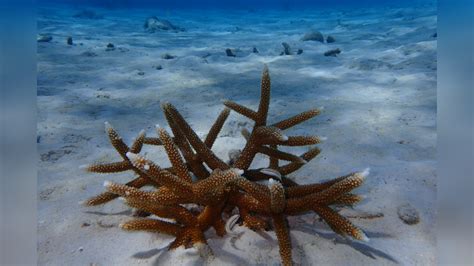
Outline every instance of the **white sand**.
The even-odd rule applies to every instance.
[[[126,182],[132,177],[131,173],[102,176],[85,172],[78,167],[95,161],[115,161],[118,157],[104,133],[104,121],[109,121],[128,143],[144,128],[148,135],[155,135],[154,124],[167,125],[159,107],[161,102],[172,102],[201,136],[205,134],[222,108],[221,99],[230,99],[252,107],[258,104],[260,75],[264,63],[268,64],[272,79],[271,121],[275,121],[315,107],[325,106],[324,113],[294,129],[289,134],[317,134],[329,138],[320,146],[322,153],[293,176],[300,183],[314,182],[370,167],[372,172],[358,192],[368,197],[363,203],[344,213],[383,213],[384,218],[351,220],[363,229],[371,240],[367,243],[343,241],[313,214],[289,218],[295,263],[306,265],[416,265],[435,264],[436,134],[436,39],[430,36],[436,32],[436,6],[404,9],[367,9],[246,12],[134,10],[98,10],[106,17],[101,20],[73,19],[76,9],[40,8],[38,16],[38,33],[52,33],[52,43],[38,43],[38,133],[39,137],[38,224],[38,252],[40,265],[167,265],[205,264],[226,265],[278,264],[280,260],[276,238],[272,231],[259,234],[239,226],[233,228],[238,235],[219,238],[211,229],[206,234],[214,256],[202,256],[194,249],[167,252],[166,248],[172,237],[147,233],[126,233],[117,225],[130,219],[131,210],[118,199],[102,207],[90,208],[79,206],[78,202],[102,192],[104,181]],[[239,127],[252,125],[244,118],[232,112],[213,150],[225,160],[230,149],[242,148],[243,142]],[[144,33],[142,26],[148,15],[158,15],[188,30],[182,33]],[[421,220],[418,225],[407,225],[398,218],[397,207],[409,203],[419,211]],[[299,40],[310,27],[335,37],[336,43],[303,42]],[[148,155],[163,166],[169,164],[161,148],[148,148]],[[302,55],[278,56],[282,49],[281,42],[288,42],[295,53],[298,48],[305,50]],[[336,57],[324,57],[323,52],[339,47],[343,52]],[[225,56],[225,48],[239,49],[235,58]],[[160,59],[165,52],[178,57],[171,60]],[[116,51],[104,51],[109,41],[116,46]],[[66,36],[72,36],[76,45],[66,46]],[[258,157],[255,165],[266,165],[265,157]],[[97,57],[82,56],[85,51],[95,52]],[[251,54],[252,46],[258,47],[259,54]],[[155,70],[155,65],[162,65],[163,70]],[[304,147],[292,151],[305,152]]]

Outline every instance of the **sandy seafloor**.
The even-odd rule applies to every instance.
[[[240,236],[217,237],[212,229],[205,233],[215,256],[202,257],[193,249],[170,252],[165,248],[173,240],[169,236],[121,231],[117,224],[131,219],[131,210],[118,200],[100,207],[86,208],[77,203],[102,192],[105,179],[124,183],[132,177],[131,173],[101,175],[84,172],[78,166],[97,161],[115,161],[118,157],[104,132],[104,122],[109,121],[129,144],[141,129],[154,136],[154,124],[167,125],[159,106],[166,101],[173,103],[202,138],[222,108],[222,99],[230,99],[254,108],[258,105],[260,76],[264,63],[268,64],[272,77],[271,121],[276,121],[314,107],[325,106],[322,114],[290,131],[295,134],[315,134],[329,138],[320,147],[323,153],[292,176],[300,183],[314,182],[370,167],[372,172],[358,192],[367,197],[362,203],[345,214],[365,212],[384,214],[380,219],[351,219],[365,231],[371,240],[367,243],[351,242],[337,236],[313,213],[289,218],[295,263],[303,265],[430,265],[435,263],[436,137],[436,100],[437,42],[436,37],[437,13],[434,5],[406,8],[362,8],[281,11],[183,10],[108,10],[94,9],[105,18],[98,20],[72,18],[80,9],[41,6],[38,11],[38,33],[50,33],[54,39],[48,43],[37,43],[38,98],[38,264],[43,265],[167,265],[210,264],[217,265],[277,265],[280,261],[276,238],[273,232],[258,234],[238,225],[235,230]],[[251,127],[250,121],[232,112],[213,149],[217,155],[226,159],[229,150],[243,147],[244,141],[239,132],[242,127]],[[188,30],[180,33],[165,32],[146,33],[143,28],[144,19],[150,15],[156,15]],[[407,225],[397,215],[398,206],[410,203],[420,214],[420,224]],[[303,42],[299,39],[311,28],[336,37],[336,43]],[[148,156],[163,166],[169,165],[162,148],[146,148]],[[288,42],[293,50],[304,49],[301,55],[280,56],[282,42]],[[323,52],[339,47],[343,52],[336,57],[324,57]],[[237,49],[237,58],[225,56],[225,48]],[[255,161],[255,166],[265,166],[268,160],[262,156]],[[160,58],[163,53],[175,54],[175,59],[167,60]],[[66,45],[66,36],[72,36],[75,46]],[[109,41],[115,45],[115,51],[105,51]],[[95,53],[93,58],[82,54],[87,51]],[[258,54],[251,53],[253,45],[259,50]],[[306,148],[291,149],[301,154]]]

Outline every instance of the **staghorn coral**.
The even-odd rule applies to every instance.
[[[93,164],[85,168],[90,172],[101,173],[112,173],[132,170],[137,177],[126,184],[119,184],[108,181],[104,183],[107,191],[86,201],[85,205],[91,206],[103,204],[118,197],[123,197],[126,204],[143,212],[167,219],[145,218],[131,220],[121,224],[121,228],[130,231],[142,230],[167,234],[177,237],[170,245],[170,249],[180,247],[201,247],[207,243],[203,233],[212,227],[219,236],[224,236],[239,218],[243,225],[253,230],[264,230],[270,228],[269,220],[275,231],[279,244],[281,258],[283,265],[292,265],[292,248],[286,216],[300,215],[309,212],[314,212],[329,225],[332,230],[340,235],[358,240],[369,241],[364,232],[334,210],[334,206],[352,206],[363,198],[350,192],[361,185],[368,174],[368,170],[343,176],[321,183],[299,185],[288,177],[319,154],[320,150],[314,147],[299,156],[279,150],[278,146],[305,146],[320,143],[322,138],[315,136],[287,136],[284,131],[318,115],[321,110],[313,109],[272,124],[268,124],[268,117],[271,81],[268,69],[265,65],[262,76],[260,104],[257,111],[231,101],[224,101],[225,107],[211,128],[204,141],[196,134],[174,106],[169,103],[162,104],[162,108],[173,135],[157,125],[157,137],[146,137],[142,130],[130,147],[125,144],[115,130],[106,122],[106,130],[112,144],[123,160],[119,162],[100,164]],[[223,161],[214,154],[211,149],[229,114],[230,109],[254,121],[254,125],[251,131],[243,130],[242,135],[246,140],[246,144],[239,156],[231,164]],[[145,145],[162,145],[171,163],[171,167],[166,169],[138,154]],[[269,164],[267,168],[249,169],[257,153],[263,154],[269,157]],[[145,186],[153,186],[155,190],[140,190]],[[236,209],[239,216],[232,216],[225,221]],[[261,184],[261,180],[267,180],[267,184]],[[191,208],[189,204],[199,206]],[[286,160],[286,164],[279,163]]]

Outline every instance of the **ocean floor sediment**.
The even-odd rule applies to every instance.
[[[367,243],[352,242],[339,237],[314,214],[289,218],[293,248],[293,260],[302,265],[372,265],[430,265],[436,263],[436,144],[437,20],[436,5],[406,8],[379,8],[267,11],[229,10],[177,10],[169,13],[159,10],[93,9],[104,17],[88,18],[73,17],[81,9],[45,6],[38,9],[38,33],[52,37],[37,44],[38,178],[38,265],[188,265],[194,263],[225,265],[271,265],[281,263],[275,233],[269,231],[263,236],[243,227],[235,226],[236,235],[220,238],[210,229],[206,235],[214,255],[203,259],[194,249],[167,251],[171,237],[146,233],[132,233],[121,230],[117,225],[130,218],[131,209],[118,200],[100,207],[86,208],[77,203],[103,191],[103,181],[127,182],[131,174],[98,175],[85,172],[79,166],[98,161],[114,161],[117,156],[104,131],[104,121],[110,122],[128,144],[144,128],[149,135],[155,135],[155,124],[167,125],[159,104],[169,102],[176,106],[198,134],[203,137],[223,107],[222,100],[229,99],[256,108],[259,100],[261,70],[266,63],[270,70],[272,85],[270,119],[276,121],[315,107],[324,107],[322,114],[294,129],[290,133],[308,133],[328,137],[320,146],[322,153],[295,174],[299,183],[310,183],[370,167],[371,174],[358,192],[367,198],[347,213],[353,222],[365,230],[371,241]],[[227,158],[229,150],[241,148],[245,142],[239,129],[251,127],[252,122],[232,112],[212,150],[221,158]],[[148,32],[143,27],[145,20],[152,15],[165,18],[185,30]],[[400,209],[409,206],[419,215],[417,224],[408,224],[400,218]],[[165,165],[168,161],[164,151],[148,147],[144,150],[150,158]],[[313,29],[323,33],[325,42],[300,40]],[[254,164],[263,166],[267,162],[262,155]],[[384,217],[364,219],[366,213]],[[325,56],[326,52],[337,49],[341,52]],[[328,34],[335,38],[335,42],[326,42]],[[286,43],[290,50],[288,56],[282,43]],[[225,49],[231,49],[232,57]]]

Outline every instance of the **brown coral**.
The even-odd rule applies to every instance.
[[[212,227],[220,237],[226,234],[225,213],[230,214],[236,208],[243,224],[253,230],[263,230],[269,228],[268,220],[271,220],[279,243],[281,259],[284,265],[292,265],[291,241],[286,217],[313,211],[319,215],[336,233],[359,240],[368,240],[365,234],[348,220],[333,209],[334,205],[352,206],[360,201],[361,197],[350,192],[360,186],[368,172],[352,173],[323,183],[299,185],[287,176],[300,168],[319,154],[320,150],[314,147],[299,156],[279,150],[277,146],[302,146],[313,145],[321,142],[321,138],[314,136],[287,136],[283,131],[305,121],[319,114],[321,110],[313,109],[272,124],[267,124],[270,99],[270,75],[266,65],[262,75],[260,104],[256,111],[231,101],[224,102],[226,107],[217,118],[203,142],[174,106],[167,102],[161,106],[173,134],[173,138],[165,129],[157,127],[158,137],[146,137],[143,130],[129,148],[115,130],[106,122],[106,128],[110,141],[121,157],[123,161],[104,164],[92,164],[86,168],[89,172],[110,173],[131,170],[138,176],[124,185],[105,181],[107,191],[86,201],[89,206],[103,204],[120,196],[125,199],[126,204],[143,212],[170,219],[166,221],[150,218],[135,219],[121,224],[122,229],[131,231],[142,230],[172,235],[176,237],[169,249],[181,246],[188,247],[207,243],[203,233]],[[254,121],[254,125],[251,131],[242,130],[246,143],[239,156],[232,164],[224,162],[213,153],[211,149],[231,110],[235,111]],[[166,169],[138,154],[144,145],[163,145],[172,166]],[[251,164],[258,152],[269,157],[269,168],[250,169]],[[140,190],[144,186],[153,186],[156,190],[148,191]],[[188,209],[188,203],[199,205],[199,209]],[[268,180],[267,186],[256,181]],[[229,222],[234,222],[236,218],[229,218]],[[280,160],[289,162],[281,165]]]

